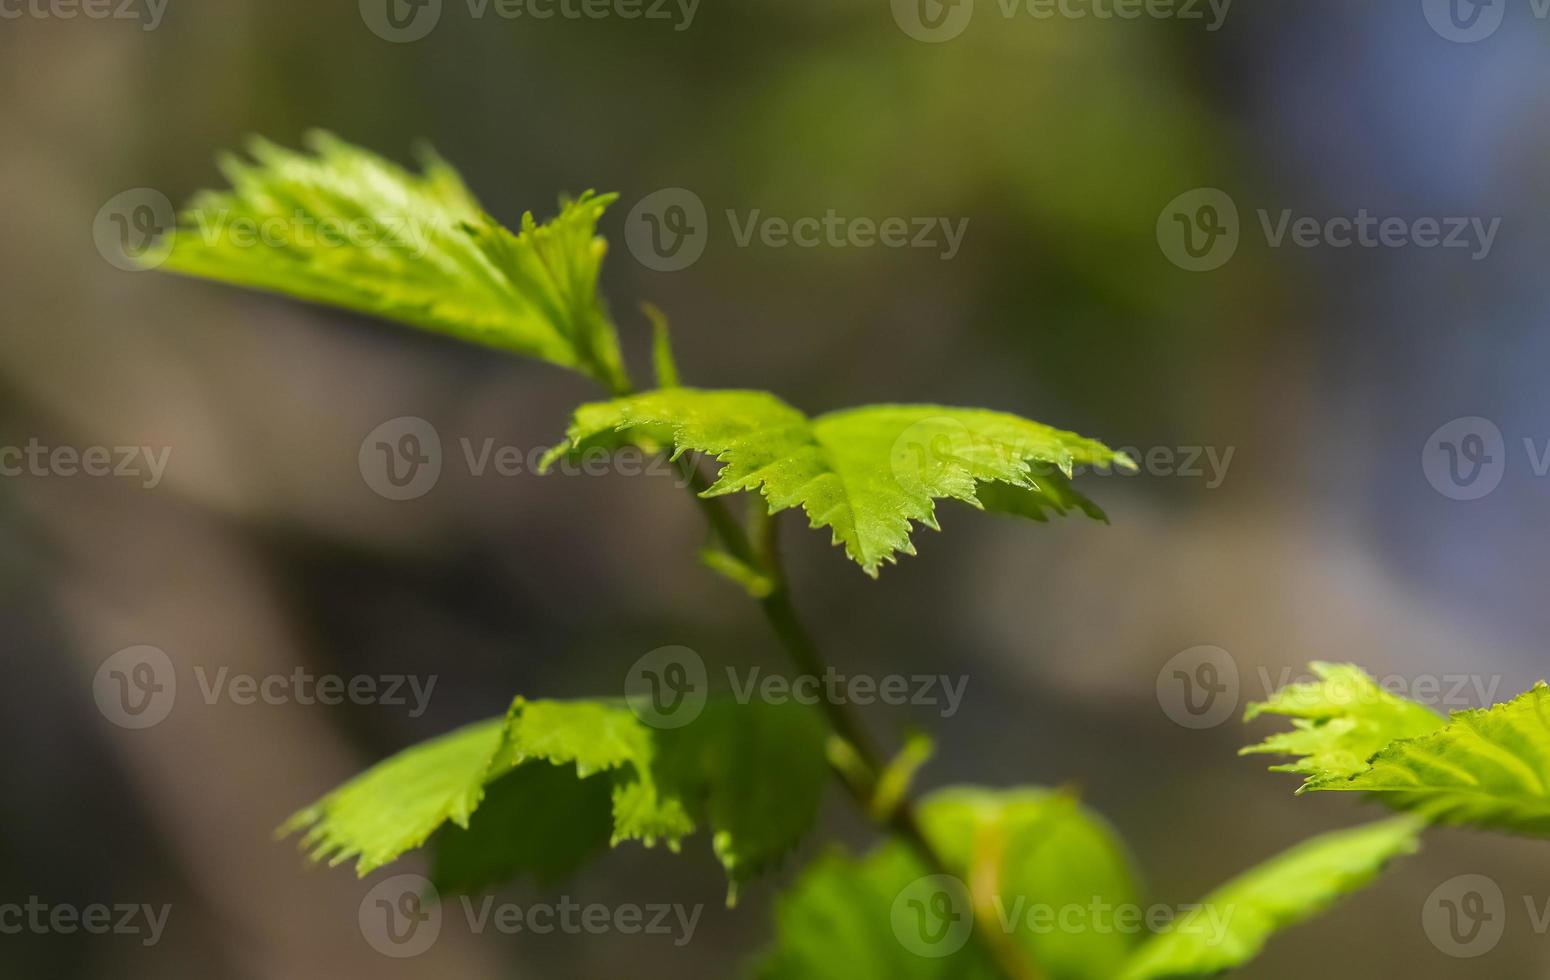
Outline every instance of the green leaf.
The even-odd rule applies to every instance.
[[[950,865],[969,869],[968,879],[985,920],[1009,930],[1013,941],[1051,980],[1107,980],[1115,975],[1134,945],[1134,936],[1095,919],[1077,928],[1045,928],[1039,909],[1048,909],[1056,924],[1063,909],[1079,909],[1085,914],[1096,899],[1114,906],[1135,904],[1136,894],[1130,859],[1114,830],[1067,793],[1028,789],[1003,791],[963,788],[935,793],[920,815],[927,832]]]
[[[937,792],[922,802],[919,813],[923,829],[957,876],[958,888],[938,889],[940,883],[905,844],[891,840],[861,859],[833,853],[815,862],[777,906],[777,945],[763,960],[757,975],[772,980],[791,978],[977,978],[1001,977],[974,931],[988,928],[1049,980],[1111,980],[1132,947],[1132,937],[1114,929],[1044,930],[1040,911],[1133,903],[1134,887],[1125,854],[1110,830],[1065,794],[1029,789],[1005,791],[959,788]],[[938,895],[949,898],[946,906],[937,909]]]
[[[402,752],[352,780],[317,803],[295,814],[278,832],[284,837],[305,830],[302,845],[314,860],[328,859],[333,866],[355,858],[361,876],[422,845],[447,821],[464,828],[483,799],[490,761],[504,739],[504,721],[497,719],[467,727]]]
[[[1511,701],[1485,709],[1455,712],[1446,726],[1427,736],[1395,741],[1377,753],[1366,768],[1349,776],[1331,774],[1314,777],[1307,789],[1373,792],[1394,806],[1419,813],[1434,821],[1452,825],[1472,825],[1538,836],[1550,836],[1550,689],[1543,682]]]
[[[707,703],[700,716],[681,728],[661,730],[645,725],[623,701],[527,701],[518,697],[505,719],[481,723],[410,749],[378,765],[291,818],[280,833],[305,832],[302,845],[334,865],[355,858],[361,876],[422,845],[445,824],[452,828],[440,838],[436,874],[452,890],[479,888],[516,873],[551,881],[572,871],[599,846],[637,840],[649,847],[662,840],[672,849],[703,825],[710,830],[712,847],[727,872],[731,898],[742,883],[778,863],[800,839],[814,820],[825,779],[824,728],[817,714],[803,705],[739,704],[722,698]]]
[[[753,974],[762,980],[855,980],[859,978],[888,978],[892,980],[1000,980],[1001,975],[974,941],[936,958],[919,955],[903,945],[893,927],[891,911],[911,884],[929,873],[903,844],[885,844],[863,858],[854,858],[835,849],[811,863],[789,893],[779,900],[776,911],[777,944],[758,963]]]
[[[641,308],[653,326],[653,344],[652,348],[654,371],[657,387],[661,389],[680,387],[680,375],[672,345],[668,318],[659,308],[650,303],[642,303]]]
[[[813,823],[828,776],[825,749],[827,732],[818,714],[804,706],[710,700],[700,718],[685,727],[661,732],[664,777],[694,803],[711,829],[713,849],[730,879],[729,902],[735,902],[739,885],[778,865]]]
[[[219,162],[232,190],[200,193],[181,216],[165,266],[170,270],[368,314],[541,359],[588,374],[615,390],[628,386],[616,335],[596,288],[606,243],[594,233],[598,218],[614,196],[588,194],[562,204],[559,216],[540,226],[529,212],[515,235],[489,217],[452,168],[428,150],[422,153],[423,173],[415,174],[330,134],[309,133],[310,154],[291,151],[257,138],[250,143],[251,162],[229,155]]]
[[[719,547],[709,546],[700,550],[700,560],[705,567],[738,585],[753,599],[764,599],[774,592],[775,582],[767,572],[739,559]]]
[[[1346,706],[1330,703],[1296,712],[1292,707],[1308,702],[1307,692],[1285,689],[1257,710],[1296,715],[1296,730],[1272,738],[1245,751],[1302,755],[1296,764],[1276,768],[1306,775],[1300,791],[1352,791],[1372,793],[1383,802],[1440,823],[1478,826],[1538,836],[1550,836],[1550,689],[1543,682],[1511,701],[1484,709],[1455,712],[1446,722],[1423,707],[1385,693],[1380,701],[1351,677],[1372,683],[1356,668],[1339,668],[1347,689],[1359,692]]]
[[[522,766],[491,783],[467,827],[448,826],[437,839],[434,851],[433,880],[442,893],[475,893],[520,875],[530,875],[545,887],[563,880],[580,868],[589,858],[609,845],[612,831],[612,781],[602,775],[579,779],[573,766],[536,763]]]
[[[1315,662],[1309,666],[1318,680],[1285,686],[1265,701],[1249,705],[1244,720],[1252,720],[1266,713],[1293,717],[1294,730],[1273,735],[1259,744],[1242,749],[1240,754],[1270,754],[1300,757],[1297,762],[1276,766],[1271,770],[1306,774],[1304,789],[1313,788],[1314,779],[1352,775],[1364,768],[1371,757],[1393,740],[1427,734],[1446,723],[1431,710],[1382,689],[1358,666]]]
[[[1394,859],[1418,851],[1422,819],[1401,817],[1311,839],[1254,868],[1208,895],[1198,907],[1177,919],[1168,931],[1156,934],[1140,948],[1118,976],[1123,980],[1147,980],[1212,976],[1240,966],[1257,957],[1272,934],[1305,921],[1328,908],[1341,897],[1367,885]]]
[[[952,498],[982,509],[981,491],[985,485],[1004,484],[1012,493],[991,497],[997,508],[1034,517],[1077,509],[1102,515],[1064,482],[1076,465],[1131,467],[1131,461],[1097,442],[1004,413],[928,405],[879,405],[831,413],[811,419],[766,392],[677,388],[581,406],[569,428],[567,443],[549,452],[545,466],[569,452],[632,441],[674,445],[677,454],[693,451],[712,455],[724,465],[706,497],[753,490],[762,493],[770,513],[802,506],[814,528],[831,528],[834,541],[871,576],[900,552],[913,555],[912,521],[937,530],[935,500]]]

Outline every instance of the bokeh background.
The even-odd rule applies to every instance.
[[[219,180],[212,157],[256,132],[292,146],[320,126],[406,162],[421,139],[457,164],[491,212],[509,223],[571,191],[617,190],[604,283],[638,369],[646,359],[642,298],[668,311],[690,382],[769,388],[813,412],[876,399],[987,404],[1141,450],[1232,452],[1225,478],[1159,472],[1084,481],[1113,523],[1019,524],[957,511],[875,584],[795,521],[785,531],[799,602],[842,671],[967,674],[962,712],[868,710],[872,730],[894,744],[907,724],[931,728],[941,748],[921,784],[1073,785],[1130,840],[1148,901],[1183,902],[1309,834],[1378,815],[1342,794],[1293,800],[1294,782],[1234,753],[1264,726],[1185,727],[1169,717],[1166,664],[1197,645],[1228,651],[1244,702],[1312,659],[1352,660],[1403,679],[1466,674],[1506,699],[1545,674],[1545,478],[1535,471],[1550,431],[1542,374],[1548,356],[1547,33],[1530,3],[1493,0],[1499,30],[1462,44],[1418,3],[1237,3],[1222,20],[1036,18],[979,0],[949,40],[912,37],[908,7],[875,0],[702,5],[691,21],[502,19],[450,0],[432,32],[410,44],[384,41],[347,0],[171,0],[159,23],[20,15],[0,20],[0,445],[170,447],[162,482],[55,476],[0,477],[0,726],[0,901],[172,903],[166,936],[152,949],[124,937],[0,936],[0,970],[14,977],[728,976],[770,937],[770,898],[808,854],[727,912],[710,850],[612,852],[564,889],[581,900],[706,902],[697,938],[680,949],[656,937],[476,936],[450,925],[431,954],[399,963],[372,952],[355,923],[368,880],[311,868],[270,832],[288,813],[375,759],[503,707],[512,695],[616,694],[630,664],[653,647],[684,643],[712,660],[779,663],[754,607],[696,564],[700,517],[665,479],[471,476],[452,456],[459,438],[529,448],[553,442],[571,405],[596,393],[568,373],[356,317],[109,264],[93,243],[100,208],[124,190],[150,187],[178,202]],[[1544,905],[1550,850],[1534,842],[1445,830],[1378,885],[1276,942],[1244,975],[1262,978],[1537,978],[1550,968],[1550,939],[1534,930],[1523,899]],[[194,671],[285,675],[298,668],[350,677],[402,673],[438,679],[429,710],[414,718],[402,707],[204,704]],[[948,261],[932,249],[738,246],[723,215],[824,216],[967,218],[963,247]],[[1501,218],[1492,250],[1270,246],[1259,210],[1296,215]],[[406,414],[430,420],[450,449],[442,481],[417,501],[385,501],[363,481],[356,454],[367,431]],[[98,711],[92,678],[113,652],[144,643],[167,651],[181,678],[177,708],[156,728],[125,731]],[[1444,956],[1421,926],[1428,894],[1457,874],[1486,874],[1507,896],[1501,943],[1474,961]],[[680,272],[651,269],[623,245],[630,208],[661,188],[690,189],[709,211],[704,255]],[[1180,269],[1157,230],[1172,201],[1201,186],[1226,192],[1241,213],[1237,253],[1207,273]],[[1471,501],[1435,480],[1439,426],[1477,416],[1502,433],[1495,490]],[[861,846],[868,832],[834,797],[822,829]]]

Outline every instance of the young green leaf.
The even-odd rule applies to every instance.
[[[817,712],[801,707],[752,702],[746,705],[720,697],[708,702],[702,715],[686,727],[659,732],[664,779],[677,788],[711,829],[713,849],[730,880],[729,902],[735,902],[739,886],[778,864],[813,823],[828,776],[825,752],[826,731]]]
[[[1455,712],[1446,722],[1423,707],[1384,693],[1381,702],[1366,692],[1343,707],[1335,703],[1300,714],[1293,708],[1306,697],[1289,688],[1252,710],[1295,715],[1297,728],[1243,751],[1301,755],[1298,763],[1275,768],[1306,775],[1300,791],[1365,791],[1388,804],[1440,823],[1473,825],[1538,836],[1550,836],[1550,689],[1542,682],[1512,701],[1483,709]],[[1356,668],[1339,668],[1351,689],[1368,692],[1372,682]]]
[[[289,151],[261,139],[250,142],[251,163],[230,155],[220,161],[232,190],[199,194],[181,216],[165,266],[170,270],[368,314],[538,358],[588,374],[616,391],[628,386],[615,331],[598,294],[597,283],[606,244],[594,232],[599,217],[614,197],[589,194],[563,204],[559,216],[540,226],[529,212],[515,235],[489,217],[452,168],[428,150],[423,153],[423,173],[418,175],[331,135],[315,131],[307,139],[311,154]]]
[[[355,858],[361,876],[422,845],[447,821],[464,828],[482,801],[492,758],[504,739],[504,721],[496,719],[467,727],[411,748],[374,767],[292,817],[279,830],[281,837],[306,830],[302,843],[313,860],[328,859],[333,866]]]
[[[653,330],[653,339],[652,350],[654,371],[657,387],[662,389],[680,387],[680,374],[673,349],[668,318],[658,307],[650,303],[641,303],[641,309],[651,323]]]
[[[1156,933],[1134,955],[1118,976],[1123,980],[1163,980],[1167,978],[1209,977],[1240,966],[1257,957],[1272,934],[1313,917],[1343,896],[1367,885],[1393,860],[1419,849],[1419,834],[1426,822],[1413,817],[1402,817],[1313,838],[1255,868],[1217,889],[1163,932]]]
[[[1384,690],[1359,666],[1316,662],[1309,665],[1318,680],[1285,686],[1265,701],[1249,705],[1244,720],[1252,720],[1265,713],[1293,717],[1294,730],[1273,735],[1259,744],[1242,749],[1240,754],[1269,754],[1300,757],[1297,762],[1273,767],[1273,771],[1301,773],[1307,776],[1303,789],[1309,789],[1317,778],[1349,776],[1363,769],[1372,756],[1392,741],[1426,734],[1446,724],[1443,719],[1427,708]]]
[[[579,779],[573,766],[536,763],[521,766],[487,786],[484,800],[465,827],[447,826],[435,840],[432,878],[441,893],[476,893],[514,877],[529,875],[546,887],[564,880],[610,843],[613,826],[611,797],[613,782],[603,774]]]
[[[1004,791],[962,788],[940,791],[921,802],[922,827],[954,872],[948,879],[937,878],[903,842],[889,841],[860,859],[833,852],[813,864],[777,906],[777,943],[757,972],[766,979],[871,977],[957,979],[1001,976],[974,932],[986,929],[1048,980],[1112,980],[1133,945],[1130,935],[1097,922],[1074,928],[1046,928],[1048,918],[1068,908],[1084,914],[1097,904],[1117,905],[1134,902],[1134,888],[1126,856],[1110,830],[1066,795],[1031,789]]]
[[[568,430],[568,442],[549,452],[545,466],[569,452],[630,441],[674,445],[677,455],[689,450],[709,454],[724,464],[707,497],[742,491],[760,491],[771,513],[801,506],[814,528],[831,528],[834,540],[871,576],[900,552],[913,555],[912,521],[937,530],[935,500],[952,498],[983,510],[982,490],[989,484],[1001,488],[989,498],[996,509],[1031,516],[1077,508],[1097,517],[1102,514],[1065,482],[1075,465],[1132,467],[1130,460],[1095,441],[1004,413],[928,405],[879,405],[831,413],[811,419],[767,392],[674,388],[581,406]]]
[[[550,881],[571,871],[598,847],[634,839],[651,846],[661,839],[672,849],[703,824],[711,831],[713,848],[728,874],[732,898],[740,884],[779,862],[812,824],[825,780],[824,727],[815,712],[801,705],[742,704],[718,698],[706,704],[700,717],[677,729],[649,727],[622,701],[528,701],[518,698],[505,719],[481,723],[405,751],[371,769],[292,818],[280,832],[306,831],[302,845],[334,865],[355,857],[361,876],[420,846],[447,823],[454,827],[440,838],[436,874],[451,890],[477,888],[522,872]]]

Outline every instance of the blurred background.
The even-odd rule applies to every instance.
[[[784,528],[798,602],[841,671],[966,676],[963,710],[873,708],[866,721],[890,745],[912,724],[940,740],[920,784],[1072,785],[1130,841],[1147,901],[1181,903],[1306,836],[1380,815],[1339,793],[1293,800],[1294,781],[1235,751],[1270,728],[1239,723],[1240,708],[1321,659],[1353,660],[1411,687],[1439,679],[1444,709],[1509,698],[1545,674],[1546,478],[1550,222],[1545,219],[1547,31],[1527,0],[1462,11],[1437,4],[1308,2],[1175,7],[1173,16],[1036,15],[989,0],[662,6],[662,17],[507,17],[462,0],[422,8],[297,0],[131,1],[100,20],[42,0],[0,5],[0,447],[101,447],[141,463],[117,478],[17,467],[0,479],[0,634],[12,672],[0,689],[0,901],[171,905],[161,937],[0,935],[0,972],[34,977],[552,977],[730,975],[770,939],[770,900],[815,848],[723,910],[721,872],[700,839],[678,856],[625,846],[564,888],[579,900],[706,903],[696,940],[681,947],[652,936],[478,935],[452,924],[426,956],[397,962],[374,953],[355,922],[370,880],[309,867],[271,832],[289,813],[379,757],[531,697],[620,693],[628,666],[652,648],[683,643],[713,662],[782,664],[755,607],[696,563],[700,518],[669,479],[473,474],[460,441],[530,450],[554,442],[572,405],[597,393],[564,371],[327,310],[111,264],[99,247],[120,194],[154,192],[179,203],[220,180],[213,157],[256,133],[293,147],[317,126],[406,162],[423,139],[457,165],[490,211],[508,224],[587,188],[618,191],[603,281],[639,376],[646,362],[645,298],[668,311],[689,383],[768,388],[812,412],[880,399],[980,405],[1016,412],[1135,450],[1143,473],[1080,480],[1113,522],[1014,523],[944,507],[944,530],[874,584],[798,520]],[[1279,937],[1246,977],[1540,977],[1550,966],[1550,944],[1526,910],[1550,900],[1544,843],[1439,830],[1419,856],[1314,923]],[[239,704],[203,689],[230,675],[435,679],[426,704]],[[357,459],[367,433],[404,415],[430,422],[447,450],[441,480],[422,497],[396,502],[374,492]],[[964,232],[957,248],[738,241],[749,221],[826,216],[945,220]],[[1471,961],[1449,957],[1422,929],[1428,895],[1463,874],[1487,875],[1506,896],[1502,939]],[[107,658],[141,645],[163,650],[178,681],[176,704],[152,727],[129,728],[99,698]],[[626,243],[655,200],[704,206],[687,266]],[[1398,218],[1391,244],[1340,246],[1328,218]],[[1191,713],[1177,674],[1204,680],[1203,657],[1216,668],[1224,710]],[[822,829],[861,847],[870,835],[834,794]],[[1423,244],[1431,218],[1460,245]],[[1317,218],[1301,242],[1279,224]]]

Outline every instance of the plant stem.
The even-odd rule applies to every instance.
[[[759,600],[762,611],[799,671],[820,681],[828,668],[792,603],[777,538],[778,525],[773,519],[765,522],[762,539],[756,548],[742,524],[730,513],[719,498],[702,496],[712,484],[693,461],[685,457],[680,463],[689,488],[713,532],[735,559],[766,573],[774,585],[770,594]],[[1043,975],[1011,941],[993,911],[977,900],[971,902],[975,923],[973,934],[1006,980],[1044,980]],[[959,878],[926,836],[911,797],[906,791],[887,818],[884,827],[911,847],[932,873]],[[871,774],[869,782],[874,786],[885,765],[884,758],[848,705],[826,697],[820,699],[833,732],[850,744]],[[840,781],[864,814],[871,812],[871,790],[852,781],[844,772],[836,771]],[[632,386],[625,380],[611,384],[615,398],[633,394]]]
[[[764,537],[756,549],[743,527],[717,499],[701,496],[710,483],[700,470],[691,464],[685,466],[689,484],[712,530],[733,556],[768,575],[774,586],[771,593],[758,601],[765,616],[799,671],[821,681],[828,668],[808,630],[802,622],[792,602],[776,537],[777,523],[772,520],[765,524]],[[1012,943],[992,910],[977,901],[972,902],[976,928],[973,933],[1007,980],[1042,980],[1042,975]],[[906,792],[887,817],[885,827],[912,848],[932,873],[962,878],[954,872],[926,836],[913,803]],[[858,718],[846,704],[824,696],[820,701],[833,732],[850,744],[869,771],[874,785],[886,761]],[[863,812],[871,811],[870,790],[839,773],[840,781]]]

